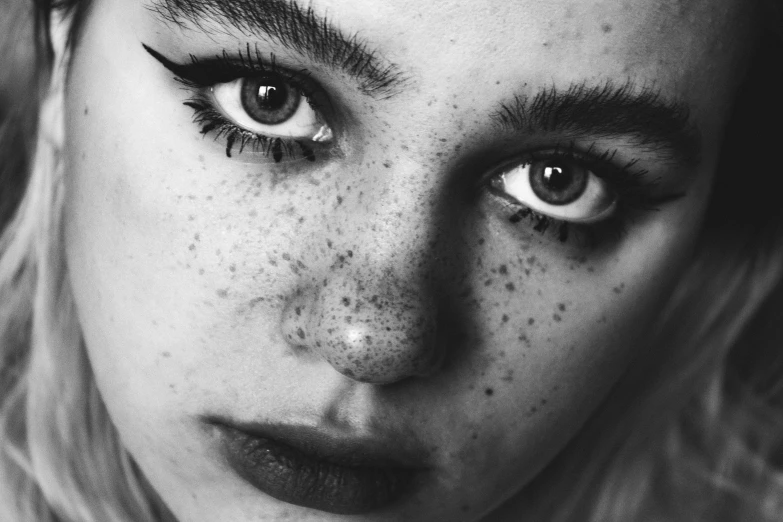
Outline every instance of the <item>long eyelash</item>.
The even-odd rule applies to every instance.
[[[191,54],[189,64],[177,64],[146,45],[142,44],[145,50],[176,76],[176,80],[195,94],[183,103],[194,110],[194,121],[199,127],[202,135],[214,133],[215,140],[225,140],[227,157],[231,157],[235,149],[241,154],[245,149],[260,153],[266,157],[271,156],[276,163],[298,157],[312,162],[316,160],[314,149],[304,141],[262,135],[241,128],[230,121],[219,112],[204,91],[215,85],[254,75],[271,74],[281,77],[303,97],[314,110],[320,110],[317,100],[321,93],[305,70],[294,72],[288,71],[277,66],[274,54],[270,54],[270,58],[265,60],[258,49],[252,50],[249,44],[233,58],[225,51],[211,59],[203,60]]]
[[[271,156],[277,164],[285,158],[294,159],[298,156],[309,161],[315,161],[315,151],[302,140],[291,140],[278,137],[269,137],[251,132],[238,127],[223,117],[221,113],[208,101],[197,96],[188,100],[183,104],[195,110],[194,121],[199,127],[202,135],[213,133],[215,140],[225,140],[227,157],[231,157],[235,149],[239,154],[247,149],[261,154],[266,157]]]
[[[588,224],[574,223],[544,215],[523,205],[507,219],[513,224],[526,220],[534,231],[541,234],[550,233],[563,244],[571,239],[586,247],[594,248],[607,241],[618,241],[625,235],[628,225],[635,218],[644,213],[659,210],[660,205],[679,199],[686,194],[680,192],[657,195],[656,189],[660,182],[659,178],[650,179],[648,170],[637,168],[638,160],[633,160],[621,165],[616,165],[615,160],[618,150],[598,152],[594,143],[584,152],[580,151],[573,142],[566,145],[557,145],[554,149],[530,152],[526,159],[530,161],[537,161],[551,159],[566,159],[578,162],[597,176],[607,181],[617,196],[617,207],[613,215],[600,222]]]

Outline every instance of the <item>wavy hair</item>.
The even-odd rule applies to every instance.
[[[783,267],[783,204],[765,184],[782,172],[775,151],[781,146],[783,114],[783,38],[777,24],[782,20],[780,2],[767,0],[760,7],[763,30],[728,124],[714,190],[695,256],[660,316],[656,336],[640,353],[602,406],[565,451],[542,473],[545,480],[531,484],[540,520],[608,522],[783,520],[783,474],[779,468],[783,439],[783,327],[777,316],[783,305],[783,294],[775,292]],[[0,40],[0,62],[23,87],[0,89],[0,224],[4,223],[0,244],[0,519],[21,522],[163,522],[175,520],[123,448],[96,387],[74,311],[63,253],[61,215],[63,192],[58,113],[54,68],[68,65],[54,63],[48,28],[52,15],[72,17],[69,45],[74,47],[88,0],[5,0],[15,33],[6,28],[6,41]],[[21,64],[10,60],[22,41],[32,50]],[[511,502],[496,514],[516,521]],[[770,121],[778,132],[770,132],[761,121]]]

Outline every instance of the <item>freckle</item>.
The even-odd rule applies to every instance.
[[[200,234],[198,233],[197,232],[194,236],[194,240],[196,241],[200,241]]]
[[[498,270],[500,274],[505,275],[509,274],[508,273],[508,270],[506,265],[501,265]]]
[[[556,322],[560,322],[562,319],[560,315],[554,313],[553,318]]]
[[[236,270],[236,266],[237,265],[234,264],[230,265],[229,269],[231,272],[235,272]]]
[[[502,323],[507,323],[509,320],[509,316],[505,314],[502,317]]]
[[[171,353],[167,351],[163,351],[165,352],[162,352],[162,356],[166,358],[167,358],[171,357]]]
[[[282,259],[286,261],[290,261],[291,259],[290,254],[286,253],[285,253],[281,255]]]
[[[189,215],[188,217],[188,221],[192,221],[191,222],[195,220],[195,216],[193,215]]]
[[[528,325],[533,325],[535,321],[535,319],[531,317],[531,318],[528,319]]]
[[[85,106],[84,110],[84,114],[86,117],[89,113],[89,107],[87,106]]]
[[[305,339],[306,336],[302,328],[301,327],[297,329],[297,336],[301,339]]]
[[[494,390],[492,388],[488,388],[485,390],[485,394],[488,396],[492,396],[494,394]]]
[[[342,304],[345,306],[350,306],[351,301],[349,297],[343,297],[342,300]]]
[[[471,437],[473,440],[477,440],[478,438],[478,433],[474,432]]]
[[[392,162],[390,161],[386,161],[382,163],[385,168],[391,168],[392,166]]]
[[[199,269],[198,273],[199,275],[203,275],[205,272],[206,271],[202,268],[203,269]]]
[[[343,200],[342,196],[339,196],[338,194],[337,199],[337,203],[338,205],[342,204]]]
[[[558,309],[562,312],[564,312],[566,309],[566,307],[564,303],[559,303],[558,305]]]
[[[257,217],[258,213],[255,209],[253,210],[251,210],[248,214],[251,218]]]
[[[220,289],[215,293],[221,298],[226,298],[228,294],[228,290],[226,289]]]
[[[486,286],[490,286],[492,283],[492,279],[487,279],[484,284]]]
[[[188,248],[189,248],[190,252],[191,251],[195,250],[196,246],[194,244],[190,244]]]
[[[480,245],[483,245],[485,243],[485,239],[484,238],[480,238],[478,241],[479,246]]]
[[[460,507],[463,512],[467,512],[471,510],[471,507],[468,505],[464,505]]]
[[[602,31],[605,33],[610,33],[612,30],[612,25],[608,23],[603,23],[601,26]]]
[[[515,285],[511,282],[510,282],[506,284],[505,287],[508,291],[514,291],[515,289]]]

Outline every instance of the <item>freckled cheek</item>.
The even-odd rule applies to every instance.
[[[577,263],[541,249],[526,251],[521,250],[512,256],[492,256],[492,262],[485,258],[482,269],[474,272],[472,296],[467,300],[464,314],[472,322],[473,344],[466,354],[473,372],[469,378],[472,395],[500,403],[510,397],[518,412],[535,416],[544,409],[565,411],[578,410],[603,395],[633,354],[639,339],[654,316],[655,298],[638,298],[650,293],[620,269],[612,276],[596,275],[596,267],[591,262]]]

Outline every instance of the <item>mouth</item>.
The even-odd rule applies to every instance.
[[[211,419],[206,422],[217,430],[223,455],[229,466],[244,480],[259,490],[279,500],[300,506],[337,514],[361,514],[387,507],[405,498],[415,487],[416,479],[426,471],[425,452],[401,446],[400,439],[357,438],[350,436],[336,436],[319,429],[307,426],[264,424],[244,424],[231,421]]]

